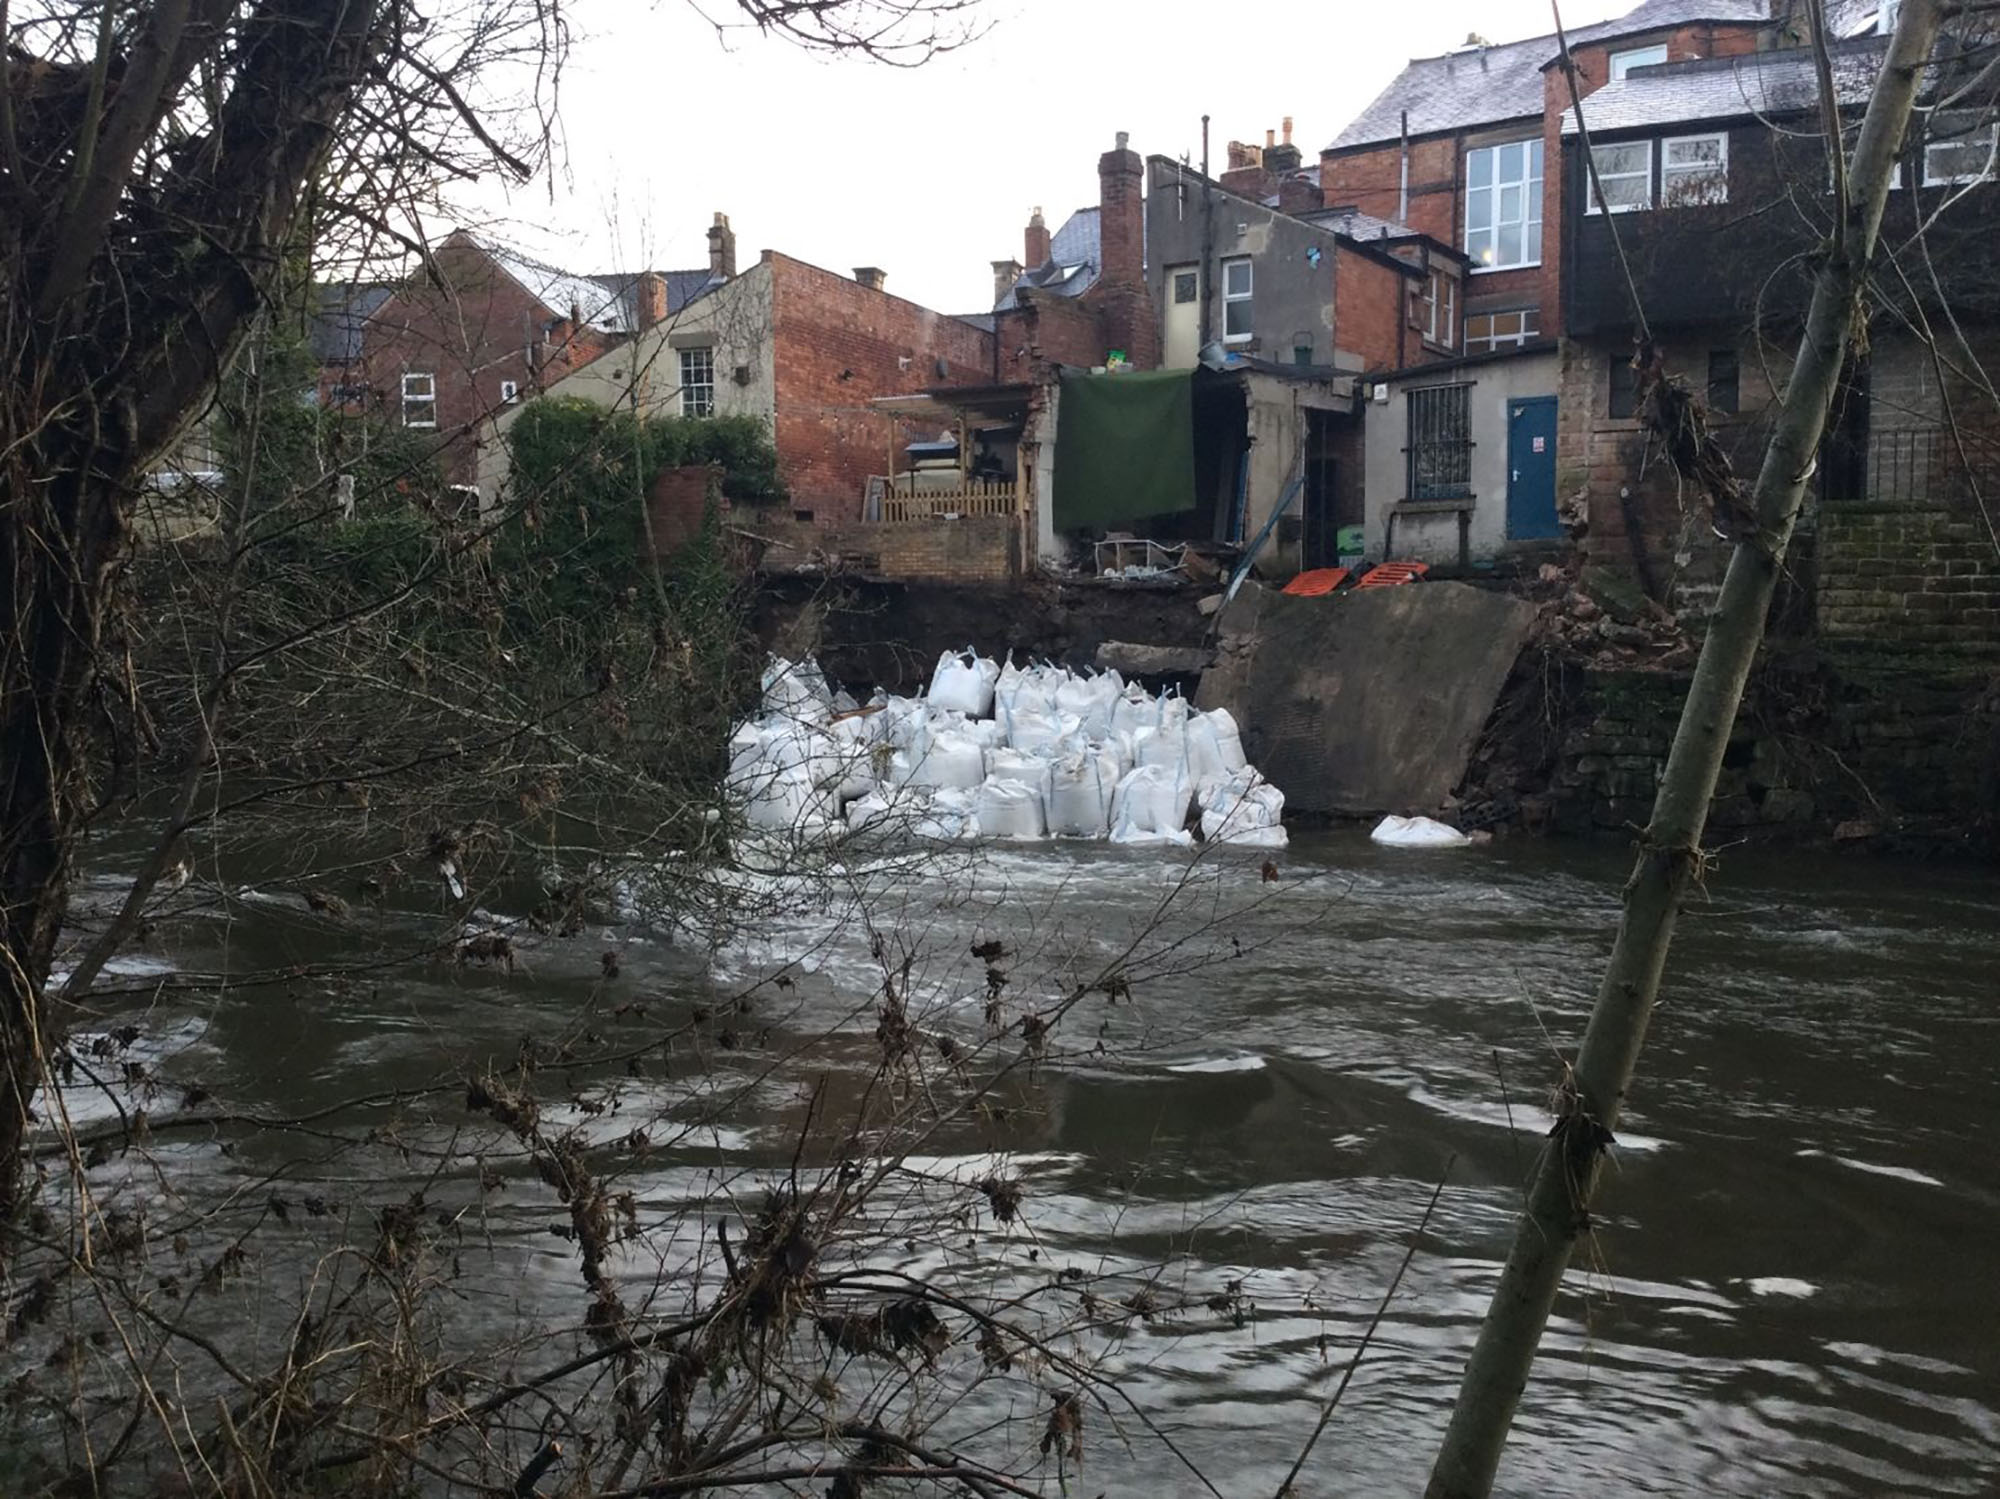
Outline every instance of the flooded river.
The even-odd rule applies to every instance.
[[[1144,932],[1129,998],[1078,1009],[1019,1089],[1004,1143],[1026,1191],[1016,1226],[982,1223],[954,1253],[995,1255],[1017,1276],[1059,1265],[1135,1280],[1187,1312],[1131,1318],[1079,1336],[1186,1458],[1094,1414],[1081,1493],[1197,1493],[1196,1467],[1227,1496],[1274,1493],[1413,1241],[1408,1273],[1300,1481],[1302,1495],[1420,1493],[1543,1129],[1557,1046],[1573,1046],[1612,933],[1626,858],[1614,849],[1539,844],[1394,854],[1343,833],[1300,840],[1270,883],[1250,864],[1079,845],[1002,851],[921,871],[856,875],[893,955],[908,951],[920,1024],[977,1043],[987,991],[970,942],[997,938],[1011,950],[1005,1000],[1017,1015]],[[1572,1270],[1501,1469],[1502,1492],[1538,1496],[1990,1494],[2000,1489],[2000,1089],[2000,889],[1987,873],[1731,851],[1682,925],[1588,1253]],[[228,929],[187,928],[119,966],[151,1058],[176,1086],[197,1080],[231,1110],[295,1115],[362,1091],[416,1085],[472,1058],[512,1058],[524,1030],[553,1034],[583,1014],[616,1040],[620,1003],[723,1008],[753,989],[751,1017],[644,1084],[663,1096],[741,1085],[727,1111],[628,1182],[646,1205],[669,1204],[693,1177],[790,1158],[804,1087],[862,1081],[872,1064],[878,967],[858,905],[771,881],[772,910],[710,955],[632,921],[567,945],[523,946],[519,972],[440,964],[409,976],[145,997],[149,974],[303,961],[422,921],[315,914],[283,895]],[[574,1274],[528,1185],[493,1210],[493,1318],[529,1316],[538,1295],[576,1297]],[[297,1156],[290,1138],[256,1138],[227,1158],[194,1143],[175,1147],[214,1192]],[[363,1200],[387,1184],[288,1165],[292,1185]],[[946,1174],[991,1146],[968,1131],[937,1141],[927,1169]],[[1199,1310],[1220,1293],[1242,1314]]]

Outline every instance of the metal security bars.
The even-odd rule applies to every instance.
[[[1408,499],[1427,500],[1463,498],[1471,495],[1471,442],[1469,418],[1469,383],[1417,389],[1407,392],[1408,444]]]

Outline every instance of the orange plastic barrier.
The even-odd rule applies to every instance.
[[[1420,580],[1428,571],[1428,565],[1420,562],[1386,562],[1373,568],[1363,576],[1356,586],[1360,588],[1395,586]]]
[[[1337,567],[1309,570],[1298,574],[1284,586],[1282,592],[1289,595],[1305,597],[1320,596],[1334,592],[1349,576],[1349,569]]]

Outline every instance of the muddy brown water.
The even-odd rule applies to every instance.
[[[1027,1194],[1012,1230],[982,1218],[962,1245],[927,1251],[1022,1281],[1063,1264],[1178,1304],[1241,1288],[1243,1318],[1194,1310],[1102,1325],[1074,1340],[1231,1499],[1276,1491],[1395,1271],[1448,1161],[1445,1189],[1395,1298],[1301,1481],[1302,1494],[1420,1493],[1542,1129],[1556,1046],[1574,1044],[1613,929],[1626,858],[1615,849],[1549,844],[1395,853],[1334,833],[1300,839],[1272,885],[1241,859],[1189,867],[1186,854],[1050,845],[896,869],[849,865],[880,929],[911,950],[922,1024],[978,1044],[985,989],[967,941],[996,934],[1012,948],[1008,1003],[1029,1006],[1151,925],[1129,1001],[1080,1009],[1020,1097],[1005,1144]],[[1515,1426],[1500,1491],[1535,1496],[1989,1494],[2000,1490],[2000,1088],[2000,890],[1990,872],[1729,851],[1681,928],[1587,1259],[1574,1267]],[[231,1109],[293,1115],[366,1091],[415,1084],[591,1014],[616,1041],[616,1003],[717,1004],[761,983],[736,1048],[691,1048],[590,1127],[613,1133],[642,1093],[703,1123],[626,1180],[658,1221],[718,1173],[788,1160],[806,1085],[858,1086],[870,1065],[875,971],[858,905],[809,881],[753,880],[771,909],[712,954],[637,916],[563,945],[525,946],[518,974],[445,966],[251,990],[145,992],[154,976],[384,953],[435,929],[434,915],[313,914],[283,889],[246,889],[234,924],[186,923],[119,965],[120,1006],[145,1027],[141,1048],[167,1079],[200,1082]],[[282,1167],[286,1184],[356,1204],[393,1199],[423,1163],[321,1161],[290,1137],[268,1134],[221,1155],[211,1142],[177,1142],[165,1154],[177,1187],[135,1174],[128,1190],[213,1199]],[[485,1297],[467,1301],[482,1326],[514,1328],[578,1297],[573,1273],[528,1182],[486,1210]],[[1200,1485],[1157,1441],[1107,1409],[1093,1412],[1081,1493],[1182,1493]],[[927,1145],[931,1178],[982,1172],[990,1140],[960,1131]],[[1032,1449],[1040,1396],[999,1391]],[[739,1083],[743,1093],[715,1118],[697,1105]],[[620,952],[620,978],[599,984],[605,949]]]

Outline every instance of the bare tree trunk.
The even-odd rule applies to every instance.
[[[1576,1239],[1586,1230],[1598,1171],[1635,1069],[1682,900],[1700,865],[1703,827],[1747,679],[1763,636],[1774,588],[1858,313],[1889,187],[1922,70],[1938,37],[1938,0],[1906,0],[1856,146],[1844,216],[1817,276],[1804,333],[1753,493],[1755,528],[1739,534],[1625,899],[1624,914],[1557,1122],[1540,1159],[1505,1267],[1463,1379],[1453,1416],[1427,1487],[1427,1499],[1477,1499],[1490,1493],[1504,1443]]]

